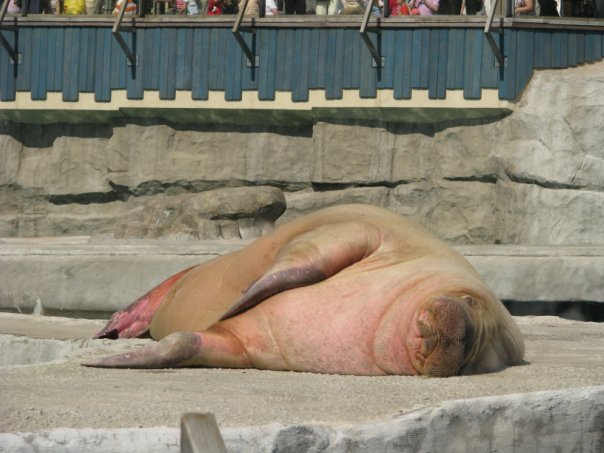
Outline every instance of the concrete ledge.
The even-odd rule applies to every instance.
[[[87,237],[69,238],[7,239],[0,240],[0,309],[9,310],[18,309],[25,313],[30,313],[38,299],[46,309],[77,312],[90,311],[108,312],[124,307],[167,277],[183,269],[244,246],[246,241],[211,241],[187,242],[151,240],[139,241],[92,241]],[[585,301],[604,302],[604,246],[584,247],[501,246],[461,246],[457,249],[470,260],[501,299],[520,301]]]
[[[604,386],[578,389],[510,395],[451,401],[436,407],[420,410],[386,421],[356,425],[290,425],[274,424],[258,427],[224,428],[221,432],[228,450],[234,452],[281,452],[304,451],[344,453],[380,451],[414,452],[439,451],[459,452],[482,451],[548,453],[554,451],[600,452],[602,444],[604,408]],[[64,429],[26,433],[0,433],[0,447],[7,451],[32,452],[71,452],[78,453],[82,451],[179,452],[180,429],[175,428],[159,427],[155,428],[93,429]]]

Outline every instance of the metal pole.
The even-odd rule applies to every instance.
[[[128,0],[124,0],[119,13],[115,21],[112,29],[112,33],[115,38],[122,49],[125,53],[130,64],[134,66],[136,65],[136,55],[130,49],[125,41],[121,35],[120,31],[121,25],[125,12]]]
[[[373,7],[373,0],[368,0],[360,30],[361,37],[371,54],[375,67],[383,67],[382,58],[369,37],[367,28],[372,7]]]
[[[19,55],[16,51],[16,49],[13,49],[11,45],[1,32],[3,28],[6,29],[8,28],[2,26],[5,18],[10,0],[4,0],[4,1],[0,9],[0,44],[4,47],[8,54],[14,64],[19,64]],[[15,24],[14,30],[16,34],[16,19],[14,22]]]

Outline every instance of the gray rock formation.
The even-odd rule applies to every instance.
[[[49,235],[112,235],[116,237],[160,237],[209,238],[251,237],[260,234],[279,210],[265,207],[281,205],[283,197],[271,191],[272,201],[257,201],[267,194],[258,185],[283,189],[288,208],[280,223],[323,206],[348,202],[373,203],[413,217],[446,240],[454,244],[604,245],[604,129],[601,124],[604,108],[604,62],[576,68],[536,72],[524,96],[510,115],[502,119],[421,125],[355,121],[282,128],[254,126],[172,124],[146,121],[99,124],[30,125],[2,122],[0,130],[0,237],[29,237]],[[246,215],[216,212],[205,204],[222,203],[237,206],[238,198],[255,199],[253,209],[245,206]],[[239,188],[228,192],[215,192],[227,188]]]

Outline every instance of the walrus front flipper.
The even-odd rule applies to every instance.
[[[250,367],[246,354],[240,342],[230,333],[220,328],[215,331],[208,331],[192,333],[186,332],[177,332],[169,335],[159,341],[126,353],[119,354],[83,363],[83,366],[105,368],[168,368],[194,366],[217,366],[231,368],[241,368]]]
[[[153,315],[173,285],[193,268],[189,268],[170,277],[124,309],[114,313],[105,327],[92,338],[108,338],[112,339],[123,338],[134,338],[143,334],[148,331],[150,322]]]
[[[324,280],[373,253],[379,247],[381,240],[378,232],[373,228],[361,222],[346,222],[323,226],[302,234],[281,249],[277,255],[275,261],[267,271],[245,291],[243,295],[220,319],[221,321],[241,313],[249,309],[276,294],[292,289],[313,284]]]

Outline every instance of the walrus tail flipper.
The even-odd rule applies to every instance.
[[[361,222],[345,222],[323,226],[302,234],[280,250],[272,266],[244,292],[243,296],[219,319],[223,320],[232,317],[249,309],[276,294],[292,289],[313,284],[324,280],[373,253],[380,246],[380,239],[379,234],[376,230]]]
[[[191,267],[170,277],[125,308],[114,313],[105,327],[92,338],[109,338],[113,339],[122,338],[134,338],[140,336],[148,331],[150,322],[153,315],[173,285],[192,269]]]
[[[251,366],[240,342],[228,332],[221,329],[216,331],[192,332],[177,332],[169,335],[158,342],[154,342],[148,345],[129,352],[106,357],[81,364],[88,367],[111,368],[166,368],[196,366],[217,366],[229,368],[245,368]]]

